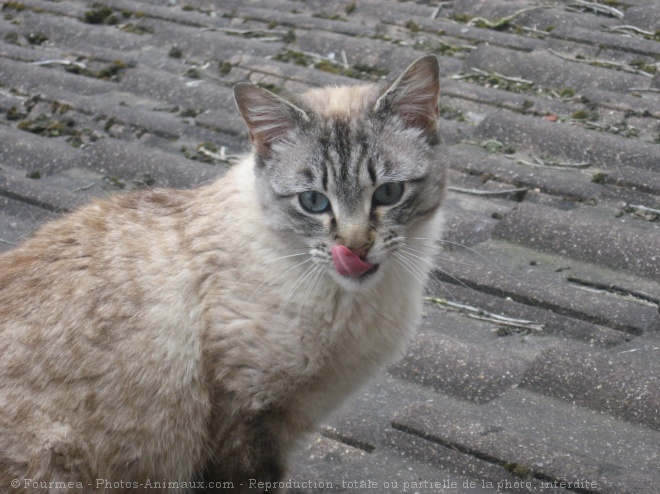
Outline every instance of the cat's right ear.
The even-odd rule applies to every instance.
[[[294,128],[310,120],[306,112],[285,99],[261,87],[247,83],[240,83],[234,86],[234,97],[239,110],[249,130],[250,138],[258,154],[266,157],[270,154],[273,144],[286,138]]]

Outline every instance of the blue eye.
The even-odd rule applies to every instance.
[[[374,203],[377,205],[391,205],[397,202],[403,196],[404,187],[402,182],[390,182],[382,185],[375,190],[373,197]]]
[[[306,191],[299,194],[299,201],[302,207],[306,210],[313,213],[320,213],[328,211],[330,208],[330,203],[328,197],[321,193],[314,191]]]

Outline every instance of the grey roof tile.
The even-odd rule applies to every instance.
[[[488,72],[499,72],[506,76],[517,77],[533,81],[542,86],[556,89],[571,88],[579,91],[585,88],[593,88],[626,93],[630,87],[648,87],[649,79],[641,75],[594,66],[578,62],[569,63],[564,59],[546,50],[540,50],[530,53],[486,45],[480,45],[476,50],[472,51],[467,60],[467,68],[478,69]],[[571,54],[560,53],[560,55],[572,58]]]
[[[12,170],[4,164],[0,170],[0,193],[6,197],[16,200],[51,211],[61,211],[66,212],[72,210],[82,202],[81,197],[73,193],[44,185],[42,180],[27,178],[24,171],[20,170]]]
[[[568,490],[580,492],[600,492],[614,494],[648,492],[657,480],[658,472],[655,467],[658,455],[658,439],[657,432],[605,419],[586,409],[580,409],[571,404],[552,400],[542,395],[513,391],[499,400],[462,414],[454,410],[433,404],[416,404],[397,415],[392,423],[395,428],[508,468],[522,477],[541,480],[546,487],[571,482]],[[631,448],[625,438],[634,438],[639,442],[639,448]],[[628,461],[623,465],[618,455],[626,449]]]
[[[535,153],[543,153],[577,163],[584,162],[589,163],[599,168],[611,169],[623,166],[630,166],[657,172],[660,155],[660,150],[655,143],[647,143],[604,132],[600,132],[558,122],[551,122],[545,119],[513,114],[509,112],[501,111],[488,116],[477,128],[477,135],[486,138],[496,139],[513,146],[517,149],[527,149]]]
[[[127,181],[134,180],[145,174],[151,176],[159,186],[184,188],[189,186],[198,185],[218,176],[224,171],[224,167],[213,167],[200,163],[190,161],[181,156],[175,156],[157,149],[151,149],[145,153],[143,147],[111,139],[103,139],[84,150],[83,156],[80,161],[81,166],[100,171],[106,175],[112,175]]]
[[[521,383],[523,387],[595,410],[620,417],[656,430],[660,430],[660,416],[657,411],[660,400],[660,377],[658,353],[660,346],[660,338],[655,334],[652,339],[647,337],[645,344],[640,337],[633,345],[634,352],[630,353],[630,349],[613,349],[608,352],[574,345],[549,349],[540,356],[529,369]]]
[[[634,6],[626,10],[623,20],[626,24],[632,25],[644,30],[653,31],[660,25],[660,6],[653,2],[649,2],[644,5]]]
[[[654,279],[660,279],[660,253],[657,248],[657,240],[660,229],[655,227],[647,228],[642,221],[625,216],[617,220],[612,218],[617,212],[608,209],[594,208],[588,211],[584,209],[574,209],[560,210],[530,203],[523,203],[503,219],[494,233],[497,237],[541,250],[591,262]]]
[[[4,165],[21,170],[25,173],[36,170],[46,174],[53,173],[66,169],[79,158],[80,151],[73,147],[58,140],[45,139],[34,134],[0,124],[0,168]]]

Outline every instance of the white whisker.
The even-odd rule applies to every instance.
[[[431,266],[432,268],[437,270],[450,277],[456,282],[469,290],[474,291],[474,289],[470,287],[462,281],[449,273],[435,264],[429,260],[416,255],[411,252],[406,253],[408,256],[412,256],[425,262]],[[437,278],[431,270],[431,275],[441,284],[441,280]]]
[[[310,266],[301,274],[296,282],[292,286],[288,291],[284,299],[284,303],[282,304],[281,311],[283,311],[286,309],[296,293],[297,289],[314,273],[318,266],[318,265],[314,263]],[[310,260],[314,260],[311,257]]]
[[[293,257],[304,255],[308,255],[309,253],[305,251],[305,252],[287,255],[270,259],[264,263],[269,264],[276,261]]]
[[[415,272],[413,268],[417,268],[417,266],[408,259],[403,256],[401,252],[395,252],[394,254],[398,263],[416,279],[423,285],[425,285],[425,280],[421,278],[420,274]]]
[[[310,257],[305,260],[290,267],[284,271],[278,274],[275,278],[269,279],[265,279],[253,292],[250,296],[248,300],[252,300],[254,296],[264,285],[269,284],[273,284],[285,275],[291,271],[309,262],[314,260]]]
[[[485,256],[476,250],[460,243],[442,239],[432,239],[424,237],[401,237],[405,239],[430,240],[436,242],[440,245],[441,243],[459,247],[464,249],[468,251],[482,259],[487,265],[492,267],[505,275],[511,279],[519,282],[520,280],[510,273],[500,267],[496,264],[491,261]],[[454,262],[459,262],[457,261],[451,261]]]
[[[422,254],[431,255],[435,258],[440,260],[463,265],[474,267],[474,264],[469,263],[464,261],[455,260],[450,257],[443,256],[435,252],[428,252],[418,248],[421,247],[427,247],[428,249],[435,250],[433,247],[422,245],[408,243],[404,242],[403,244],[406,249],[417,252]]]
[[[439,287],[446,293],[447,297],[453,300],[453,297],[445,285],[431,270],[428,274],[437,282]],[[406,259],[407,262],[415,266],[416,266],[415,262],[411,259],[407,259],[404,257],[401,257],[401,261],[402,260]],[[395,253],[398,256],[404,256],[403,252],[400,251]],[[426,287],[426,282],[425,285]]]

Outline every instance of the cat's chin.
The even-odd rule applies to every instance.
[[[375,285],[382,276],[382,270],[379,269],[380,265],[376,264],[366,272],[361,275],[356,277],[341,275],[335,270],[332,271],[332,277],[336,280],[339,285],[347,291],[356,292],[362,292],[367,291]]]

